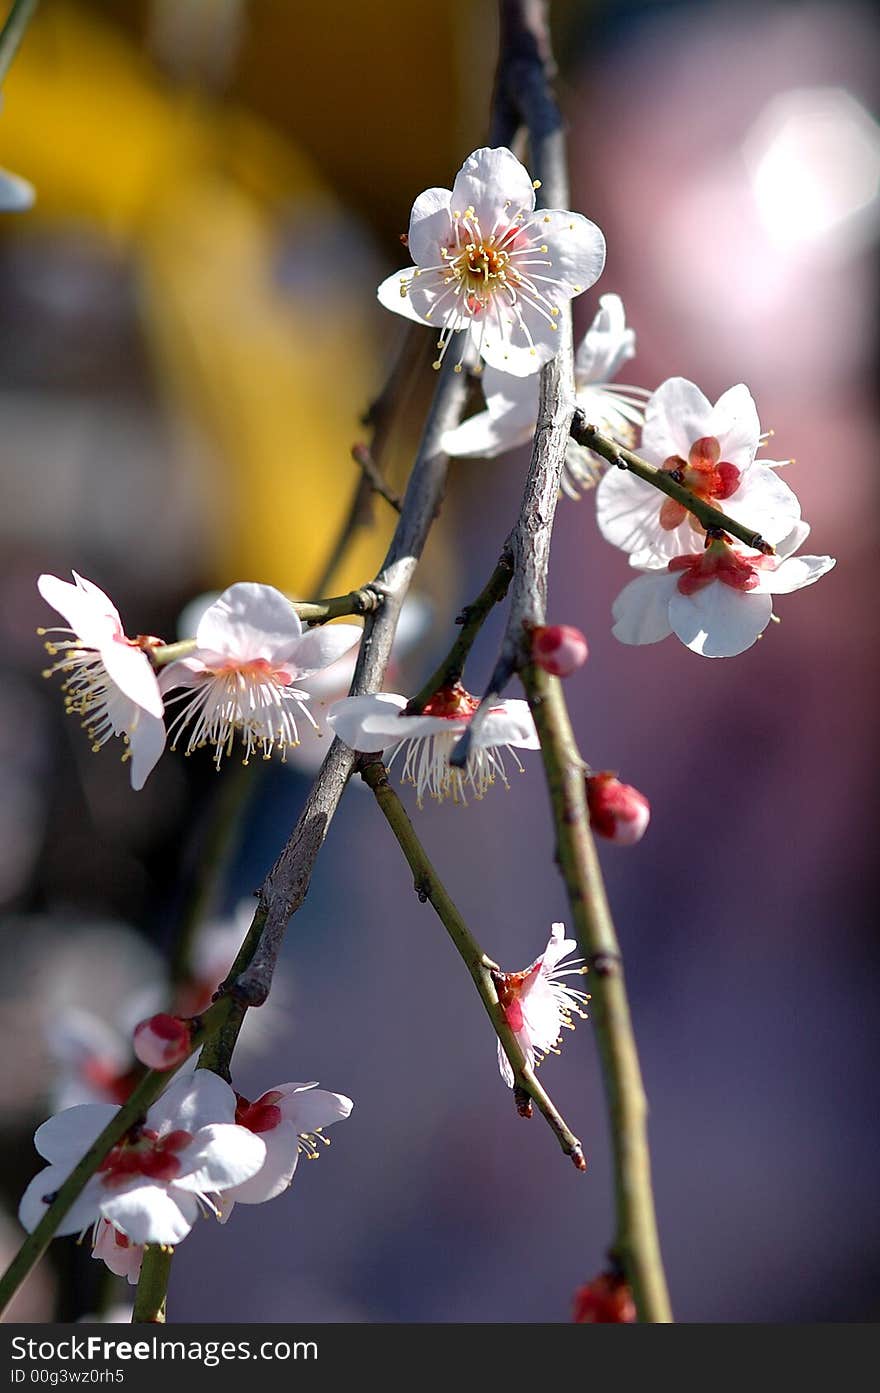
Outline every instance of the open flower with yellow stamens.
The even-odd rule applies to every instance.
[[[524,972],[494,974],[499,998],[506,1020],[520,1044],[528,1066],[534,1068],[550,1052],[557,1052],[563,1028],[574,1029],[573,1014],[586,1019],[582,1006],[590,999],[586,993],[562,983],[561,979],[568,975],[582,975],[586,970],[577,959],[568,958],[577,946],[575,941],[564,937],[564,924],[554,922],[545,952]],[[515,1077],[499,1040],[498,1059],[501,1074],[508,1086],[513,1087]]]
[[[74,585],[44,573],[37,582],[41,597],[67,620],[71,628],[41,629],[39,633],[51,635],[46,644],[47,652],[58,660],[44,675],[64,674],[65,703],[69,712],[79,714],[96,752],[112,736],[123,736],[126,746],[122,759],[131,761],[131,786],[139,791],[164,750],[163,702],[154,670],[143,649],[144,640],[132,640],[125,635],[119,614],[107,595],[94,584],[74,572]]]
[[[562,307],[596,282],[605,264],[605,240],[599,228],[582,215],[561,209],[535,209],[535,186],[524,167],[508,148],[481,148],[468,157],[457,175],[452,189],[432,188],[419,195],[412,208],[407,244],[415,264],[387,278],[378,289],[379,301],[388,309],[440,329],[438,368],[456,331],[467,330],[459,360],[461,364],[469,342],[488,364],[514,376],[527,376],[536,372],[559,351],[558,318]]]
[[[168,700],[181,706],[168,730],[175,743],[188,728],[187,754],[205,745],[213,745],[216,766],[231,751],[237,731],[244,746],[244,763],[258,750],[268,759],[276,748],[284,752],[299,743],[297,717],[303,717],[316,726],[308,707],[309,694],[295,685],[337,660],[360,640],[362,629],[353,625],[329,625],[305,631],[290,601],[274,587],[255,583],[237,583],[225,591],[204,613],[198,625],[194,652],[170,665],[162,672],[160,683],[163,693],[176,688],[185,689]]]
[[[515,748],[539,749],[539,741],[528,705],[524,700],[499,701],[488,713],[475,738],[465,769],[451,768],[448,758],[480,704],[459,682],[438,690],[418,715],[406,715],[407,698],[398,694],[382,693],[345,698],[331,706],[327,719],[334,731],[350,748],[364,752],[387,751],[389,769],[403,752],[403,781],[415,785],[420,808],[425,794],[439,801],[450,798],[456,803],[466,804],[468,791],[479,800],[498,777],[506,787],[508,782],[501,750],[506,749],[522,772]]]

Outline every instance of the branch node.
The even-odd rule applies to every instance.
[[[530,1119],[533,1115],[532,1101],[529,1095],[525,1089],[519,1085],[515,1085],[513,1092],[514,1100],[518,1115],[523,1118]]]

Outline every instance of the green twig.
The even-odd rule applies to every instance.
[[[132,1316],[132,1322],[165,1323],[165,1316],[168,1282],[170,1276],[173,1248],[160,1245],[149,1245],[144,1251]]]
[[[0,33],[0,84],[4,80],[18,49],[27,27],[36,8],[37,0],[15,0]]]
[[[164,1071],[148,1071],[138,1085],[74,1168],[55,1194],[40,1222],[25,1240],[0,1282],[0,1316],[47,1248],[61,1221],[109,1152],[144,1114],[165,1089],[179,1066],[175,1069]],[[225,1024],[236,1005],[230,996],[221,998],[201,1016],[197,1027],[192,1033],[190,1054],[197,1049]]]
[[[593,426],[588,424],[583,413],[577,410],[571,423],[571,436],[577,443],[590,449],[617,467],[627,470],[676,501],[694,516],[707,529],[721,529],[753,549],[768,555],[775,555],[775,548],[756,533],[701,498],[676,479],[673,472],[659,468],[602,434]]]
[[[387,772],[380,759],[368,758],[360,762],[361,775],[372,791],[413,872],[415,888],[420,900],[431,903],[470,974],[514,1074],[514,1093],[521,1112],[523,1095],[534,1102],[552,1129],[564,1153],[569,1156],[579,1170],[586,1170],[586,1164],[581,1143],[571,1131],[538,1080],[534,1069],[527,1064],[521,1048],[500,1004],[493,974],[498,972],[497,966],[485,954],[466,925],[428,857],[397,794],[388,782]]]
[[[409,702],[403,714],[414,715],[421,713],[432,696],[446,686],[454,684],[461,678],[467,658],[478,634],[490,612],[506,595],[513,572],[513,563],[511,553],[505,549],[484,589],[474,601],[463,609],[456,622],[461,625],[461,631],[446,657],[416,695]]]
[[[656,1225],[646,1124],[647,1108],[623,974],[622,960],[589,821],[584,776],[584,763],[577,748],[560,681],[532,664],[520,672],[540,738],[556,836],[558,863],[567,888],[580,950],[591,971],[591,1008],[609,1111],[614,1163],[616,1226],[613,1254],[627,1275],[641,1322],[663,1323],[672,1319]]]

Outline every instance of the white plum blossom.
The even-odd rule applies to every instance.
[[[351,748],[363,752],[388,751],[386,762],[389,769],[403,752],[402,781],[415,786],[420,808],[425,794],[439,801],[450,798],[456,803],[466,804],[468,790],[479,800],[498,777],[506,787],[508,783],[501,750],[506,748],[521,773],[523,769],[514,748],[538,749],[539,741],[528,705],[524,700],[499,701],[489,712],[476,737],[464,769],[450,767],[449,756],[480,704],[459,682],[437,691],[419,715],[406,716],[407,697],[398,694],[384,693],[346,698],[332,705],[327,717],[336,734]]]
[[[264,1164],[254,1176],[224,1193],[221,1203],[222,1220],[226,1221],[235,1203],[258,1204],[277,1197],[290,1186],[301,1154],[315,1160],[320,1153],[320,1145],[330,1145],[323,1133],[324,1128],[349,1116],[354,1105],[347,1096],[320,1089],[315,1082],[278,1084],[252,1102],[237,1095],[236,1122],[251,1131],[263,1141],[266,1152]]]
[[[631,645],[655,643],[673,633],[692,651],[706,657],[732,657],[753,646],[773,617],[773,594],[787,594],[816,582],[836,564],[830,556],[794,556],[811,531],[808,524],[799,521],[771,556],[765,556],[721,539],[711,541],[707,547],[671,558],[666,567],[650,569],[626,586],[613,604],[614,634],[620,641]]]
[[[575,400],[590,422],[626,446],[634,444],[636,427],[642,425],[645,399],[650,395],[645,389],[612,383],[622,365],[635,355],[635,332],[627,327],[622,299],[613,293],[600,296],[600,307],[575,356]],[[536,377],[518,378],[487,366],[480,381],[487,407],[443,435],[442,448],[450,457],[492,457],[529,442],[534,434],[538,411],[538,381]],[[578,497],[578,489],[594,484],[599,470],[592,453],[571,440],[567,449],[561,488],[571,497]]]
[[[467,158],[457,175],[452,189],[432,188],[419,195],[412,208],[407,243],[414,265],[388,277],[378,288],[379,301],[388,309],[440,329],[438,367],[456,330],[465,330],[458,368],[469,346],[491,366],[520,377],[535,373],[558,352],[558,319],[561,307],[595,283],[605,266],[605,240],[599,228],[582,215],[564,210],[535,208],[535,185],[524,167],[508,148],[480,148]]]
[[[126,1278],[130,1285],[137,1285],[144,1253],[144,1246],[132,1243],[124,1233],[106,1220],[102,1218],[96,1225],[92,1249],[93,1258],[102,1260],[110,1271],[115,1275]]]
[[[236,1096],[227,1083],[206,1069],[175,1079],[148,1112],[143,1125],[136,1126],[111,1151],[58,1225],[58,1235],[79,1233],[104,1218],[135,1244],[175,1244],[185,1238],[203,1209],[217,1213],[215,1195],[242,1183],[258,1172],[266,1157],[265,1144],[251,1131],[234,1123]],[[51,1198],[119,1109],[110,1105],[85,1104],[54,1115],[38,1128],[34,1138],[37,1150],[50,1163],[27,1186],[18,1209],[23,1226],[31,1232],[41,1219]]]
[[[37,582],[41,597],[67,620],[70,628],[42,629],[38,632],[52,635],[45,645],[50,655],[59,659],[44,675],[63,674],[66,710],[80,716],[96,753],[111,736],[123,736],[126,748],[122,758],[131,763],[131,786],[136,790],[141,789],[161,755],[165,744],[162,698],[155,672],[139,641],[126,637],[118,612],[104,591],[74,571],[74,585],[44,573]]]
[[[674,377],[662,383],[647,402],[639,454],[651,463],[672,473],[694,493],[775,545],[786,537],[800,517],[800,506],[794,493],[775,472],[775,463],[755,459],[762,437],[756,406],[744,383],[731,387],[712,405],[699,388],[685,378]],[[701,524],[685,507],[627,471],[615,468],[606,471],[597,489],[597,522],[605,539],[629,553],[633,567],[659,566],[694,548],[693,532],[704,535]]]
[[[575,940],[564,938],[564,924],[554,922],[545,952],[523,972],[495,974],[498,995],[506,1020],[522,1049],[527,1065],[534,1069],[549,1052],[557,1052],[563,1028],[574,1029],[573,1013],[586,1020],[582,1007],[589,999],[587,994],[562,982],[563,977],[583,974],[586,970],[579,959],[567,959],[577,946]],[[513,1087],[515,1077],[499,1040],[498,1061],[501,1074],[508,1086]]]
[[[284,752],[299,743],[297,716],[316,724],[308,708],[309,694],[297,684],[337,660],[360,640],[362,630],[358,626],[329,624],[305,631],[290,601],[274,587],[255,583],[236,583],[225,591],[202,615],[196,633],[196,648],[184,658],[169,664],[159,680],[163,692],[182,687],[167,703],[181,705],[168,730],[174,745],[188,727],[187,754],[205,745],[212,745],[218,770],[224,754],[230,755],[236,732],[240,732],[245,762],[258,750],[267,760],[276,748]]]

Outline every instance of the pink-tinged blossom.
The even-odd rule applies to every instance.
[[[73,571],[74,585],[46,574],[39,576],[38,589],[44,600],[67,620],[70,627],[39,631],[52,635],[45,648],[57,661],[44,675],[64,674],[63,688],[67,711],[80,715],[95,752],[112,736],[123,736],[126,747],[122,760],[130,760],[132,788],[140,790],[164,750],[163,702],[155,672],[140,643],[126,637],[119,615],[108,596],[95,585]]]
[[[596,282],[605,264],[605,241],[599,228],[580,214],[561,210],[535,208],[535,186],[525,168],[508,148],[481,148],[468,157],[457,175],[452,189],[432,188],[419,195],[412,208],[407,244],[415,264],[388,277],[378,288],[378,299],[387,309],[440,329],[438,367],[454,333],[464,329],[459,365],[469,346],[492,367],[519,377],[535,373],[559,351],[559,309]]]
[[[164,1012],[155,1014],[137,1025],[133,1033],[133,1046],[136,1057],[149,1068],[163,1071],[174,1068],[188,1058],[191,1051],[192,1026],[190,1022]]]
[[[586,775],[586,786],[591,826],[596,833],[621,845],[634,845],[642,839],[650,820],[650,806],[648,800],[634,787],[620,782],[615,775],[607,771]]]
[[[551,675],[563,677],[570,675],[586,662],[588,655],[587,641],[581,629],[568,625],[537,626],[532,632],[532,656],[536,664]]]
[[[580,959],[567,959],[577,946],[575,941],[564,937],[564,924],[554,922],[547,946],[542,956],[523,972],[495,974],[498,995],[507,1023],[514,1033],[529,1067],[535,1068],[549,1052],[558,1052],[562,1028],[574,1029],[573,1014],[587,1019],[582,1008],[589,998],[584,991],[565,985],[561,979],[571,975],[582,975],[586,969],[580,965]],[[498,1061],[501,1074],[510,1088],[515,1084],[513,1072],[499,1040]]]
[[[256,1134],[235,1124],[236,1096],[227,1083],[206,1069],[174,1080],[148,1111],[143,1125],[135,1127],[112,1149],[55,1230],[60,1235],[79,1233],[104,1218],[135,1244],[176,1244],[185,1237],[203,1209],[217,1213],[214,1196],[242,1183],[258,1172],[266,1157],[266,1147]],[[56,1114],[38,1128],[34,1138],[37,1150],[50,1163],[27,1186],[19,1207],[19,1217],[26,1230],[33,1231],[45,1212],[49,1202],[93,1142],[118,1112],[116,1106],[87,1104]]]
[[[699,497],[775,545],[784,539],[800,519],[800,506],[794,492],[780,478],[773,463],[755,459],[762,438],[756,406],[745,384],[730,387],[713,406],[698,387],[684,378],[672,378],[662,383],[647,403],[639,453],[650,463],[675,474],[676,478]],[[604,475],[597,489],[597,522],[604,538],[630,555],[631,565],[640,568],[664,565],[674,557],[691,551],[704,534],[701,524],[679,503],[624,469],[612,468]]]
[[[775,556],[764,556],[721,540],[712,541],[708,546],[671,558],[664,569],[652,568],[625,587],[613,604],[614,634],[623,643],[634,645],[655,643],[673,633],[692,651],[706,657],[732,657],[753,646],[773,617],[773,594],[787,594],[814,583],[836,565],[830,556],[794,556],[811,529],[800,521],[777,547]],[[700,540],[694,536],[692,547],[698,546]]]
[[[132,1243],[125,1234],[106,1220],[101,1219],[96,1226],[92,1250],[92,1257],[101,1260],[114,1275],[126,1278],[130,1285],[137,1285],[144,1253],[143,1245]]]
[[[635,333],[626,324],[623,302],[616,294],[600,296],[600,308],[577,352],[574,366],[576,403],[590,422],[626,446],[634,445],[636,428],[642,424],[647,391],[638,387],[619,385],[612,382],[624,363],[635,355]],[[449,456],[491,458],[529,442],[534,434],[538,411],[538,378],[518,378],[488,366],[480,379],[487,407],[443,435],[442,447]],[[580,489],[595,484],[601,464],[591,452],[572,441],[568,444],[561,486],[569,497],[577,498]]]
[[[331,706],[327,720],[339,737],[353,749],[364,752],[387,751],[386,763],[390,769],[402,753],[403,757],[402,781],[414,785],[420,807],[426,794],[439,801],[450,798],[455,802],[466,804],[468,791],[479,800],[498,777],[506,787],[508,783],[502,752],[506,750],[523,772],[515,748],[538,749],[539,741],[527,703],[521,700],[501,701],[490,710],[475,739],[465,769],[451,768],[448,758],[462,733],[466,730],[480,703],[458,683],[437,691],[419,715],[406,716],[407,697],[386,693],[346,698]]]
[[[359,641],[362,631],[359,626],[330,624],[305,631],[290,601],[272,586],[240,582],[230,587],[205,612],[198,623],[195,651],[164,669],[160,681],[162,692],[183,688],[168,700],[180,708],[168,729],[174,745],[187,732],[186,755],[205,745],[213,746],[216,767],[231,751],[237,731],[244,746],[244,763],[258,750],[267,760],[276,748],[283,754],[299,743],[297,718],[316,725],[308,706],[309,694],[298,684],[339,659]]]
[[[290,1186],[301,1154],[312,1160],[318,1157],[321,1145],[330,1145],[323,1133],[324,1128],[351,1115],[353,1104],[349,1097],[320,1089],[315,1082],[278,1084],[252,1102],[237,1094],[236,1122],[254,1133],[265,1145],[266,1156],[263,1166],[253,1177],[226,1191],[222,1198],[221,1210],[224,1223],[234,1203],[258,1204],[277,1197]]]

